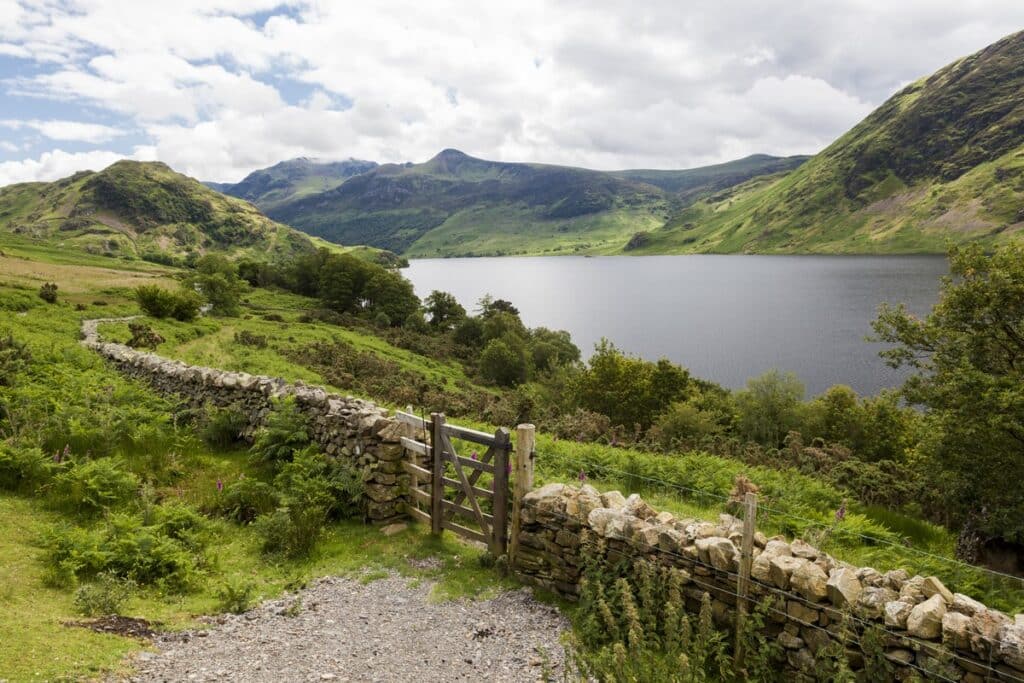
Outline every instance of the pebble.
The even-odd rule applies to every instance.
[[[570,627],[558,610],[535,600],[527,589],[503,592],[488,600],[431,601],[428,581],[412,587],[407,579],[395,575],[365,584],[346,578],[324,578],[301,592],[267,602],[243,615],[228,615],[210,620],[211,628],[158,636],[154,643],[157,651],[135,655],[131,681],[206,681],[210,680],[267,681],[412,681],[420,683],[479,680],[532,683],[538,680],[538,668],[545,663],[555,680],[561,680],[564,654],[559,636]],[[286,608],[300,597],[303,607],[297,616],[287,616]]]

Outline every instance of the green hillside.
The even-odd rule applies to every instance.
[[[0,188],[0,234],[7,233],[9,239],[38,242],[105,256],[146,259],[167,262],[182,260],[191,254],[230,250],[236,254],[254,253],[263,256],[281,256],[314,249],[313,244],[305,235],[271,220],[249,203],[222,195],[158,162],[139,162],[123,160],[99,172],[85,171],[52,183],[23,183]]]
[[[376,162],[351,159],[335,162],[321,162],[306,158],[299,158],[280,162],[268,168],[255,171],[237,183],[204,183],[209,187],[226,194],[244,199],[257,205],[264,211],[268,211],[289,201],[332,189],[351,177],[371,170],[377,166]]]
[[[724,189],[744,182],[753,177],[790,171],[798,167],[811,157],[803,155],[777,157],[761,154],[755,154],[744,158],[724,163],[682,170],[637,169],[611,172],[616,177],[647,183],[659,187],[684,199]]]
[[[993,243],[1019,234],[1024,225],[1024,34],[1014,34],[901,90],[845,135],[791,174],[740,185],[694,203],[648,239],[639,249],[640,253],[703,252],[825,252],[852,253],[941,252],[947,241]]]

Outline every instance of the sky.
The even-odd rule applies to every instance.
[[[61,178],[82,169],[98,170],[123,157],[159,161],[201,180],[236,182],[253,170],[301,155],[329,160],[353,157],[381,162],[424,161],[446,147],[494,160],[548,162],[601,169],[694,167],[760,153],[783,155],[817,152],[904,85],[1024,27],[1022,0],[697,0],[431,1],[119,0],[0,0],[0,184]]]

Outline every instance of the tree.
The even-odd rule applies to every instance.
[[[485,379],[501,386],[514,386],[526,381],[528,373],[528,364],[524,346],[521,339],[513,336],[508,336],[503,338],[493,339],[488,342],[481,354],[479,364],[481,374]]]
[[[896,345],[880,354],[894,367],[908,367],[915,371],[901,389],[908,402],[928,408],[925,418],[930,436],[921,447],[929,468],[927,472],[945,504],[949,522],[962,528],[958,551],[967,559],[972,559],[981,542],[994,537],[1024,543],[1024,488],[1015,483],[1024,463],[1024,247],[1015,244],[999,247],[989,256],[977,244],[949,250],[950,275],[943,279],[940,300],[925,318],[915,317],[902,306],[883,306],[874,326],[878,339]]]
[[[490,317],[492,314],[501,312],[511,314],[518,317],[520,312],[511,302],[501,299],[494,299],[491,295],[487,294],[478,301],[478,307],[480,311],[480,315],[485,318]]]
[[[542,327],[531,329],[529,342],[531,354],[535,368],[539,371],[546,372],[556,367],[575,363],[580,360],[580,350],[572,341],[569,332],[560,330],[555,331]]]
[[[393,325],[400,325],[420,309],[420,302],[414,292],[412,284],[400,275],[378,267],[375,272],[366,283],[363,293],[367,303],[367,308],[372,314],[385,313],[390,319]]]
[[[442,291],[434,290],[424,301],[426,311],[430,318],[430,325],[436,329],[447,330],[467,316],[465,308],[459,304],[454,295]]]
[[[762,375],[748,380],[746,389],[736,393],[736,401],[739,414],[739,428],[745,437],[771,447],[779,447],[787,433],[799,425],[799,411],[804,394],[804,386],[792,372],[783,373],[773,369]]]

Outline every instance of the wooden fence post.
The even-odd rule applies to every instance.
[[[493,556],[499,557],[507,552],[508,536],[509,461],[509,452],[511,448],[511,442],[509,430],[502,426],[495,432],[494,443],[495,453],[494,457],[493,492],[493,520],[491,526],[492,537],[491,550]]]
[[[748,609],[747,603],[753,556],[753,543],[756,527],[757,495],[748,491],[744,498],[744,509],[743,530],[737,588],[737,609],[735,658],[737,666],[741,666],[745,655],[741,636]]]
[[[444,490],[443,482],[444,470],[444,431],[445,417],[443,413],[431,413],[432,435],[431,444],[432,466],[431,491],[431,533],[439,536],[442,532],[442,505]]]
[[[509,567],[515,567],[519,545],[519,538],[522,522],[521,515],[522,501],[525,495],[531,491],[533,486],[533,474],[535,435],[535,426],[531,424],[522,424],[517,427],[515,449],[515,477],[514,482],[512,526],[509,550]]]

